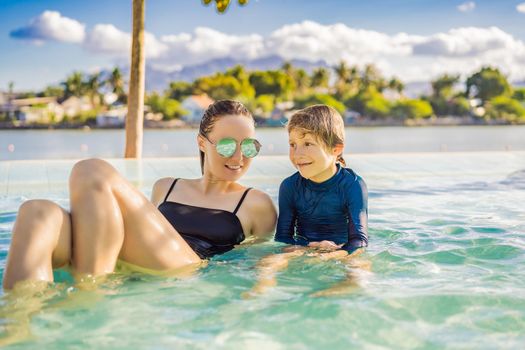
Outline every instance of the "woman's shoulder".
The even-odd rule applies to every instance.
[[[250,206],[267,208],[273,206],[273,202],[270,196],[265,192],[261,190],[254,188],[250,188],[249,192],[248,192],[246,197],[245,200]]]
[[[170,186],[172,185],[175,180],[175,178],[171,177],[166,177],[164,178],[158,179],[154,184],[152,189],[151,200],[155,205],[159,205],[162,201],[166,195],[168,191]]]

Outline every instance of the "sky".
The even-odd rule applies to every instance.
[[[486,64],[498,67],[514,82],[525,81],[525,0],[474,1],[432,0],[251,0],[242,7],[233,2],[225,15],[220,15],[211,7],[204,7],[200,0],[147,0],[146,5],[146,61],[155,69],[169,72],[224,56],[245,60],[277,55],[287,59],[300,59],[314,62],[323,60],[332,66],[343,60],[352,65],[376,64],[387,77],[395,76],[406,82],[428,81],[444,73],[461,74],[464,78]],[[92,72],[128,64],[131,26],[131,0],[89,1],[31,0],[18,1],[0,0],[0,90],[7,90],[8,82],[13,82],[16,90],[37,90],[61,81],[73,71]]]

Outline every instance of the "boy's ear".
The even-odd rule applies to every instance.
[[[337,144],[333,149],[333,155],[337,156],[342,154],[343,153],[344,145],[345,144]]]

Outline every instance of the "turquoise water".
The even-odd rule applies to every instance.
[[[7,347],[14,349],[58,348],[139,349],[189,348],[194,349],[307,349],[320,348],[347,349],[521,349],[525,343],[525,252],[525,155],[421,155],[373,156],[349,159],[368,183],[370,194],[370,246],[358,267],[335,261],[321,262],[308,257],[297,258],[278,277],[278,285],[265,295],[250,299],[241,296],[253,286],[256,274],[254,266],[263,256],[281,251],[281,246],[271,242],[258,245],[244,246],[212,260],[209,265],[189,279],[163,278],[142,275],[114,275],[96,291],[79,291],[64,272],[56,272],[60,283],[33,297],[2,296],[0,326],[30,330],[33,339]],[[16,209],[26,196],[3,196],[0,206],[0,264],[3,271]],[[276,200],[278,182],[272,178],[252,175],[247,181],[267,191]],[[313,295],[341,283],[350,272],[354,279],[341,295],[318,297]],[[278,178],[284,171],[275,171]]]

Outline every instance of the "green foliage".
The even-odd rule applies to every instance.
[[[514,99],[504,96],[498,96],[491,99],[486,105],[486,111],[487,109],[486,117],[492,119],[501,119],[510,122],[525,122],[525,107],[518,101]]]
[[[62,87],[58,86],[49,86],[45,88],[45,90],[38,96],[45,97],[62,97],[64,93],[64,89]]]
[[[255,96],[255,91],[249,80],[249,75],[244,70],[243,66],[237,66],[223,73],[218,73],[214,75],[198,78],[193,84],[192,90],[193,94],[200,94],[205,93],[215,100],[224,99],[239,99],[244,100],[252,98]]]
[[[358,112],[362,115],[372,118],[383,118],[388,116],[390,112],[391,107],[390,103],[375,87],[371,86],[367,89],[362,91],[346,100],[346,105],[351,109]]]
[[[296,98],[294,102],[296,108],[304,108],[311,105],[318,104],[325,104],[332,107],[338,111],[339,113],[343,114],[346,109],[344,104],[337,100],[333,96],[326,94],[313,94],[309,95]]]
[[[275,102],[275,98],[271,95],[259,95],[255,100],[255,106],[256,110],[257,108],[261,109],[263,113],[268,114],[272,112],[274,108]]]
[[[155,113],[159,113],[163,114],[163,120],[170,120],[178,118],[187,113],[187,111],[183,109],[180,103],[176,100],[172,99],[168,97],[162,96],[156,93],[152,93],[151,95],[147,96],[145,102],[151,109]]]
[[[445,74],[440,76],[436,79],[431,82],[432,90],[433,91],[432,96],[437,99],[447,100],[452,98],[454,94],[454,89],[453,91],[454,86],[458,83],[460,78],[459,75],[451,75]]]
[[[364,115],[368,116],[372,118],[383,118],[388,116],[390,112],[390,102],[381,95],[377,94],[365,100],[364,105]]]
[[[466,96],[473,96],[480,99],[485,102],[499,95],[507,96],[511,93],[511,88],[506,78],[498,69],[489,67],[483,67],[480,71],[469,77],[466,82]]]
[[[513,93],[512,98],[521,101],[525,101],[525,88],[515,88]]]
[[[406,99],[398,101],[392,109],[392,116],[399,119],[417,119],[428,118],[433,115],[433,110],[431,105],[428,101],[416,99]]]
[[[468,99],[464,97],[460,96],[456,97],[452,100],[451,110],[451,114],[455,116],[468,116],[470,113],[470,105]]]
[[[280,100],[286,100],[290,98],[294,89],[295,89],[296,85],[293,79],[283,71],[277,70],[271,70],[267,71],[256,71],[251,73],[248,80],[255,90],[255,96],[266,95],[273,95]]]
[[[203,4],[203,5],[207,6],[213,1],[215,2],[216,8],[219,14],[223,14],[226,11],[230,4],[231,0],[201,0]],[[245,6],[248,2],[248,0],[239,0],[237,1],[240,6]]]
[[[320,88],[325,89],[329,87],[330,73],[326,68],[320,67],[321,68],[314,69],[311,76],[311,85],[314,89],[318,89]]]
[[[192,88],[192,84],[182,81],[176,81],[170,83],[168,91],[167,90],[167,95],[171,98],[175,100],[181,101],[192,94],[193,93]]]

